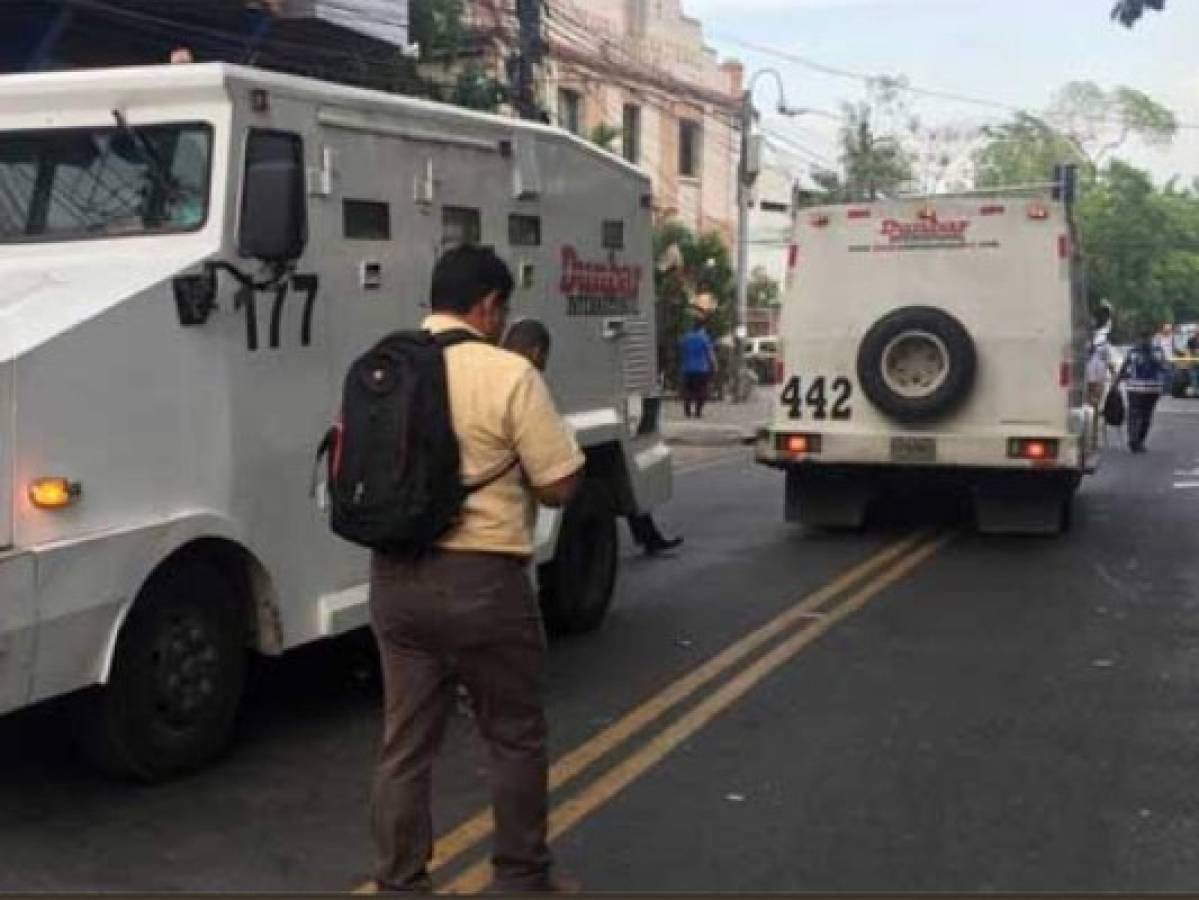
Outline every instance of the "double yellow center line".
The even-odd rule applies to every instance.
[[[549,789],[556,792],[589,770],[595,763],[644,732],[703,688],[736,668],[773,642],[778,642],[744,667],[672,723],[574,795],[554,805],[549,816],[549,839],[556,839],[606,803],[815,640],[905,576],[949,542],[953,536],[921,533],[896,541],[828,583],[682,677],[556,761],[549,770]],[[490,837],[494,826],[490,809],[484,809],[437,840],[431,871],[441,869]],[[466,869],[442,889],[446,893],[476,893],[486,888],[491,878],[490,863],[485,859]]]

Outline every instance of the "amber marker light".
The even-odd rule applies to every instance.
[[[37,479],[30,484],[28,491],[29,498],[32,504],[39,509],[54,510],[64,508],[76,502],[81,497],[81,484],[60,477],[47,477]]]

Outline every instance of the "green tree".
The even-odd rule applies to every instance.
[[[1084,252],[1088,290],[1092,304],[1103,296],[1111,300],[1117,311],[1117,328],[1122,338],[1131,337],[1136,330],[1169,322],[1199,321],[1199,194],[1192,189],[1180,190],[1173,184],[1157,189],[1147,173],[1115,159],[1083,193],[1078,205],[1079,228]]]
[[[464,19],[465,13],[465,0],[409,0],[409,34],[412,41],[419,45],[421,57],[423,61],[454,59],[459,53],[467,35]]]
[[[974,154],[976,185],[982,188],[1047,181],[1057,163],[1072,163],[1082,167],[1086,180],[1093,180],[1109,156],[1134,137],[1151,146],[1167,146],[1177,133],[1178,123],[1172,112],[1143,93],[1126,87],[1105,91],[1092,82],[1071,82],[1056,93],[1047,113],[1042,117],[1019,111],[1011,122],[982,129],[983,144]]]
[[[714,341],[730,333],[735,301],[735,275],[729,250],[721,236],[715,232],[698,235],[677,220],[669,220],[656,226],[654,233],[656,310],[659,360],[668,385],[674,385],[678,374],[678,340],[695,321],[703,321]],[[716,307],[710,314],[698,313],[691,301],[701,294],[711,295]]]
[[[763,269],[755,269],[750,278],[747,293],[747,303],[750,308],[765,308],[775,305],[779,302],[781,290],[779,282],[771,277]]]
[[[602,122],[594,125],[589,134],[589,140],[593,143],[610,152],[614,152],[612,144],[622,136],[622,129],[607,123]]]
[[[1134,136],[1150,146],[1162,147],[1170,145],[1177,132],[1179,124],[1172,112],[1142,92],[1121,85],[1107,92],[1090,81],[1075,81],[1067,84],[1056,93],[1046,114],[1047,120],[1064,136],[1077,145],[1078,150],[1096,171],[1109,155],[1123,146]]]
[[[1165,4],[1165,0],[1116,0],[1111,14],[1113,19],[1130,28],[1138,21],[1146,10],[1163,11]]]
[[[846,124],[841,131],[841,161],[844,168],[844,188],[846,199],[854,201],[874,201],[884,194],[893,194],[909,183],[913,176],[911,162],[898,138],[890,134],[881,135],[877,133],[872,120],[876,114],[875,107],[867,101],[856,104],[844,104]]]
[[[1086,159],[1076,144],[1041,119],[1020,111],[1010,123],[984,127],[982,131],[983,145],[974,155],[976,185],[981,188],[1044,182],[1049,178],[1056,164],[1063,163],[1085,164]]]
[[[450,102],[467,108],[489,112],[496,112],[509,93],[505,85],[489,75],[475,62],[466,65],[458,75],[450,95],[446,98]]]

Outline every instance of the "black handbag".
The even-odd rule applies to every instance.
[[[1125,404],[1117,382],[1109,390],[1103,404],[1102,415],[1105,423],[1110,427],[1119,428],[1123,426],[1126,416]]]

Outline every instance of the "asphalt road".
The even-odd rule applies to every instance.
[[[681,457],[675,500],[660,519],[688,539],[675,557],[648,561],[628,548],[616,605],[600,632],[552,645],[549,701],[555,769],[553,843],[562,865],[595,891],[1068,891],[1199,889],[1199,408],[1192,402],[1166,403],[1143,457],[1113,447],[1080,495],[1074,531],[1062,539],[1003,539],[973,535],[952,503],[920,503],[857,535],[806,533],[781,521],[781,476],[750,465],[745,450],[689,450]],[[257,666],[234,754],[204,773],[155,789],[104,782],[80,764],[60,710],[52,705],[0,720],[0,890],[352,890],[369,875],[366,804],[379,701],[368,650],[351,638]],[[484,756],[465,713],[456,718],[438,775],[436,814],[445,862],[435,875],[443,887],[470,891],[486,884],[486,843],[457,828],[486,805]]]

